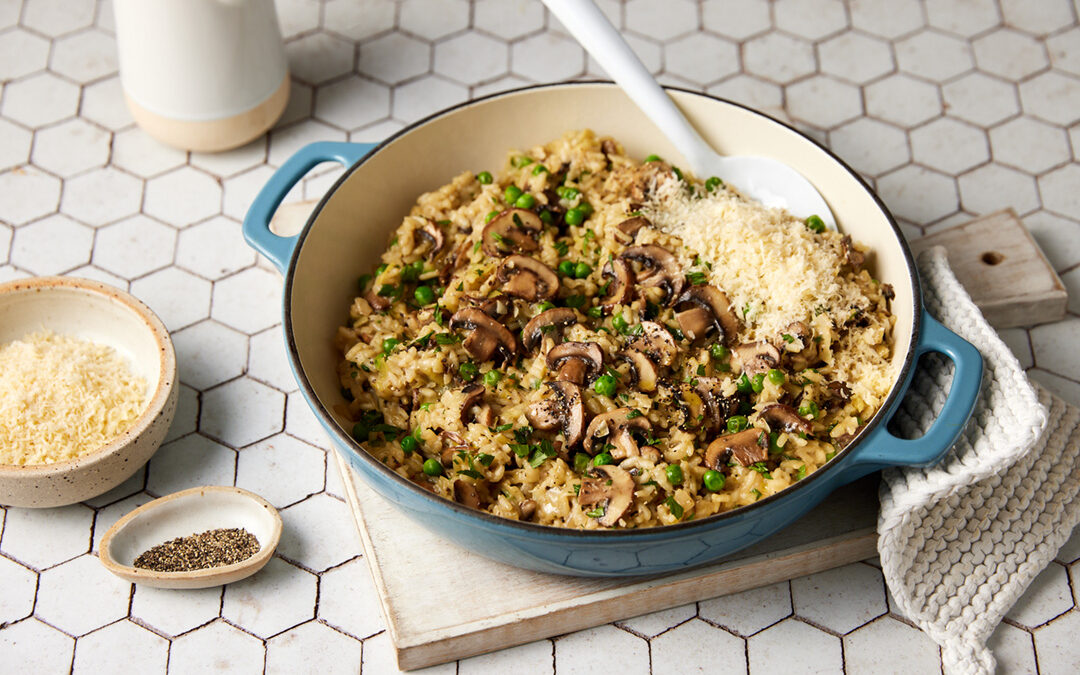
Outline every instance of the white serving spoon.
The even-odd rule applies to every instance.
[[[647,70],[607,18],[591,0],[543,0],[548,8],[589,52],[613,79],[658,127],[686,159],[696,176],[702,179],[715,176],[736,187],[745,194],[767,206],[784,208],[800,219],[817,214],[829,229],[836,229],[835,218],[823,198],[807,179],[788,165],[770,158],[754,156],[721,156],[706,143]]]

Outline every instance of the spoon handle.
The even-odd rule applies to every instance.
[[[700,172],[707,163],[707,158],[715,154],[652,76],[608,19],[591,0],[542,0],[548,8],[615,81],[661,130],[687,160],[695,172]]]

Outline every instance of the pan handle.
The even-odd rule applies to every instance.
[[[882,424],[868,437],[859,444],[850,460],[850,466],[860,474],[888,466],[930,466],[940,461],[960,435],[972,412],[980,392],[983,369],[982,356],[974,346],[947,328],[924,311],[919,341],[915,348],[915,366],[920,355],[930,352],[942,353],[954,363],[955,368],[949,393],[938,417],[922,437],[911,440],[898,438],[889,432],[886,424]]]
[[[248,210],[243,223],[243,234],[246,241],[271,262],[284,274],[287,268],[299,235],[288,237],[278,236],[270,230],[270,221],[284,197],[304,175],[318,164],[334,160],[349,168],[367,155],[377,144],[371,143],[317,142],[306,145],[290,157],[278,168],[256,196]]]

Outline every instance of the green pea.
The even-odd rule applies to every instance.
[[[407,282],[415,282],[424,271],[424,261],[416,261],[403,266],[401,276],[402,281]]]
[[[385,338],[382,343],[382,350],[384,355],[389,355],[398,344],[400,344],[400,340],[393,338]]]
[[[429,286],[423,285],[417,287],[414,292],[414,297],[419,304],[425,306],[435,302],[435,291]]]
[[[730,417],[727,421],[727,430],[731,433],[737,433],[747,428],[748,424],[748,420],[746,416],[737,415]]]
[[[576,188],[565,186],[560,186],[556,189],[556,193],[559,197],[568,201],[572,201],[580,195],[580,191]]]
[[[459,373],[462,379],[466,381],[472,381],[478,374],[478,367],[471,362],[464,362],[459,367]]]
[[[530,209],[535,205],[536,201],[534,196],[528,193],[523,193],[514,202],[515,207],[523,209]]]
[[[601,318],[603,315],[603,306],[595,306],[589,308],[586,313],[592,318]]]
[[[803,417],[817,418],[820,409],[817,403],[813,401],[809,401],[799,406],[798,414]]]
[[[585,214],[579,207],[574,207],[567,211],[564,216],[564,221],[569,225],[575,226],[581,224],[585,219]]]
[[[736,385],[738,391],[744,393],[748,393],[753,390],[751,382],[747,374],[743,373],[737,381]]]
[[[603,452],[595,456],[592,461],[593,465],[596,466],[609,465],[614,463],[614,460],[611,454],[607,452]]]
[[[488,213],[485,218],[485,223],[488,223],[493,219],[499,214],[499,211],[495,210],[493,210]]]
[[[816,233],[823,233],[826,229],[826,225],[820,217],[816,215],[808,216],[805,221],[807,228]]]
[[[626,330],[628,326],[627,322],[621,312],[617,315],[613,316],[612,321],[612,325],[615,330],[621,333]]]
[[[517,168],[521,168],[530,164],[535,160],[527,156],[515,156],[512,161],[512,165]]]
[[[587,469],[589,460],[590,460],[589,456],[583,453],[575,453],[573,460],[574,469],[579,473],[583,473]]]
[[[717,343],[710,348],[710,352],[713,358],[717,360],[722,360],[730,354],[729,349],[724,345]]]
[[[547,173],[548,169],[542,164],[538,164],[532,171],[532,175],[536,176],[542,173]]]
[[[580,210],[583,214],[586,218],[587,217],[592,214],[594,210],[590,203],[583,201],[578,204],[576,208]]]
[[[513,204],[523,193],[523,191],[515,185],[509,185],[504,192],[504,197],[507,204]]]
[[[567,260],[565,260],[559,263],[558,268],[559,273],[563,276],[571,278],[575,276],[576,266],[574,262]]]
[[[708,192],[713,192],[719,187],[723,185],[723,181],[719,178],[714,175],[705,181],[705,187]]]
[[[416,438],[411,435],[409,435],[402,438],[400,442],[400,446],[404,453],[407,455],[417,450],[419,444]]]
[[[574,276],[579,279],[587,278],[592,272],[592,267],[586,263],[582,262],[578,262],[574,268]]]
[[[546,300],[538,304],[537,308],[539,312],[543,312],[555,307],[555,305],[549,301]]]
[[[494,387],[500,380],[502,376],[500,372],[495,370],[490,370],[483,376],[483,381],[486,386]]]
[[[657,154],[651,154],[645,158],[644,163],[648,163],[658,161],[663,161]]]
[[[665,473],[668,480],[674,487],[682,484],[684,478],[681,466],[675,464],[665,467]]]
[[[705,472],[703,476],[703,482],[707,490],[714,492],[722,490],[725,484],[726,480],[725,476],[720,472],[710,469]]]
[[[487,171],[482,171],[476,176],[479,183],[487,185],[493,183],[493,177],[491,173]]]
[[[765,374],[759,373],[754,375],[751,379],[751,388],[754,393],[759,393],[763,391]]]
[[[547,225],[550,225],[554,223],[554,218],[553,213],[549,210],[545,209],[540,212],[539,217],[542,222]]]
[[[778,369],[770,369],[767,374],[767,376],[770,382],[777,385],[783,384],[786,378],[784,372]]]
[[[439,461],[433,458],[430,458],[424,461],[422,469],[425,474],[432,477],[441,475],[443,471],[443,467]]]
[[[594,390],[597,394],[610,397],[614,395],[617,389],[617,381],[611,374],[606,374],[598,377],[593,386]]]

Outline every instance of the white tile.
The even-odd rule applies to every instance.
[[[5,224],[0,223],[0,262],[7,262],[8,260],[10,249],[10,244],[13,236],[13,232],[11,228]]]
[[[5,591],[0,596],[0,624],[10,624],[30,616],[33,611],[38,578],[36,573],[17,563],[4,557],[0,557],[0,587]]]
[[[43,72],[21,80],[9,83],[4,88],[3,102],[0,106],[0,111],[5,117],[30,127],[42,126],[73,116],[77,110],[80,88],[51,73]]]
[[[998,675],[1023,675],[1037,672],[1035,658],[1033,636],[1027,632],[1005,623],[1001,623],[988,639],[987,644],[996,659]]]
[[[405,125],[399,121],[391,120],[385,120],[368,126],[350,133],[349,140],[353,142],[378,143],[401,130]],[[477,89],[474,93],[475,97],[481,95]]]
[[[788,581],[770,585],[708,600],[699,603],[699,617],[719,624],[743,636],[752,635],[790,615],[792,610]]]
[[[474,16],[473,23],[476,28],[507,40],[514,40],[544,27],[544,9],[542,4],[529,0],[478,0],[474,5]]]
[[[284,434],[278,434],[240,451],[237,467],[236,485],[257,493],[279,509],[295,503],[323,490],[325,482],[327,455],[321,450]],[[280,480],[287,474],[289,480]]]
[[[168,173],[148,180],[143,208],[146,213],[167,223],[181,227],[203,220],[219,213],[221,209],[221,185],[212,177],[200,171],[187,167],[182,167]]]
[[[319,24],[319,0],[275,0],[275,8],[283,39],[287,40],[299,34],[318,28]]]
[[[359,538],[348,508],[344,503],[326,495],[320,493],[281,511],[284,527],[278,554],[316,571],[323,571],[360,554]]]
[[[909,133],[913,160],[948,174],[956,175],[990,160],[989,144],[984,130],[950,118],[939,118]]]
[[[94,632],[79,639],[73,666],[73,672],[114,673],[118,675],[135,672],[139,673],[164,672],[168,661],[169,644],[167,640],[130,621],[121,621]]]
[[[393,28],[395,19],[395,5],[381,0],[327,0],[324,6],[324,25],[326,29],[356,41],[360,41]]]
[[[269,436],[282,430],[285,398],[284,394],[244,376],[204,393],[202,399],[203,403],[200,424],[201,431],[237,449]]]
[[[617,622],[618,626],[647,638],[652,638],[694,617],[697,612],[696,603],[691,603],[635,617]]]
[[[9,81],[45,69],[48,60],[49,48],[49,41],[26,30],[16,29],[4,33],[0,43],[0,81]]]
[[[990,131],[990,140],[995,161],[1035,174],[1040,173],[1070,160],[1068,138],[1062,129],[1028,117],[1020,117],[1006,122]]]
[[[171,427],[164,440],[167,443],[197,430],[199,408],[198,391],[180,382],[178,405]]]
[[[1080,166],[1074,163],[1062,167],[1038,178],[1038,184],[1044,207],[1049,210],[1061,214],[1074,216],[1080,214],[1080,195],[1076,193],[1076,188]]]
[[[62,215],[54,215],[22,227],[15,232],[12,240],[10,257],[12,263],[38,275],[58,275],[89,262],[94,238],[93,230]]]
[[[321,574],[318,610],[318,618],[346,633],[361,639],[367,638],[385,629],[377,594],[365,560],[359,558]]]
[[[686,0],[630,0],[625,6],[625,28],[655,40],[666,41],[694,30],[698,27],[697,9],[693,3]]]
[[[261,136],[245,145],[225,152],[211,153],[191,153],[189,163],[194,167],[199,168],[216,177],[225,178],[262,164],[266,160],[267,140],[266,136]],[[308,100],[310,101],[310,91]]]
[[[1033,358],[1027,332],[1025,328],[1009,328],[997,330],[999,336],[1007,345],[1019,361],[1021,368],[1030,368],[1033,364]]]
[[[795,615],[808,619],[816,624],[842,634],[849,632],[873,618],[888,612],[881,571],[860,562],[792,580],[791,585]]]
[[[318,89],[315,101],[315,116],[342,129],[354,129],[387,117],[390,112],[390,93],[386,86],[355,76]],[[280,132],[285,132],[296,127],[289,127]],[[281,162],[279,157],[274,163]]]
[[[476,33],[466,33],[436,44],[434,50],[433,71],[464,84],[473,84],[494,79],[507,74],[509,66],[509,53],[507,45],[502,41]]]
[[[301,439],[311,444],[324,449],[328,448],[328,440],[326,432],[317,419],[302,394],[298,391],[288,393],[286,411],[286,428],[289,434]]]
[[[788,83],[811,73],[815,70],[815,58],[812,45],[800,39],[780,33],[770,33],[754,38],[744,44],[742,50],[744,68],[745,72],[782,84]]]
[[[511,47],[511,68],[514,73],[537,82],[549,82],[572,78],[582,73],[585,62],[585,54],[581,47],[572,38],[550,33],[542,33],[514,43]]]
[[[694,33],[664,45],[665,63],[666,71],[702,86],[712,83],[739,72],[739,57],[737,45],[725,39],[700,33]]]
[[[218,321],[249,334],[264,330],[279,323],[281,311],[280,304],[282,282],[279,276],[258,268],[251,268],[214,283],[212,316]]]
[[[1065,567],[1057,563],[1052,563],[1035,578],[1030,586],[1006,615],[1007,618],[1030,628],[1040,626],[1067,611],[1074,606],[1074,600]]]
[[[31,161],[36,165],[62,177],[68,177],[94,167],[102,166],[108,162],[109,154],[110,134],[96,126],[79,119],[74,119],[36,132]]]
[[[216,671],[229,673],[259,675],[264,672],[265,648],[260,640],[221,621],[215,622],[173,640],[170,652],[169,666],[171,672],[196,673]]]
[[[96,20],[94,25],[112,35],[115,35],[115,17],[113,7],[113,0],[99,0]]]
[[[926,0],[926,7],[927,17],[930,25],[963,36],[971,36],[982,32],[997,25],[1001,20],[994,0],[969,0],[959,3],[954,0]]]
[[[747,673],[746,642],[719,628],[695,619],[681,625],[652,640],[650,646],[653,675],[678,675],[690,673],[699,673],[703,675],[717,672],[719,668],[725,673]]]
[[[209,282],[176,268],[167,268],[132,282],[131,292],[150,306],[171,331],[175,331],[208,317],[209,311],[211,286]]]
[[[8,508],[0,550],[15,560],[39,570],[45,569],[89,551],[91,528],[94,512],[83,505],[77,505],[48,509],[32,509]]]
[[[787,87],[787,107],[792,117],[822,129],[833,128],[862,114],[862,99],[858,88],[824,75],[816,75]]]
[[[42,673],[69,673],[76,641],[33,617],[4,628],[0,633],[0,663],[10,663],[19,664],[25,672]]]
[[[392,644],[388,633],[384,632],[364,641],[362,673],[376,673],[380,675],[401,673],[396,664]],[[457,671],[456,664],[454,662],[407,672],[418,675],[454,675]]]
[[[846,672],[903,675],[910,673],[934,673],[940,671],[939,647],[921,631],[890,616],[886,616],[859,628],[843,638],[845,668]]]
[[[23,25],[50,36],[58,36],[92,24],[94,16],[94,0],[27,0],[23,9],[22,20]]]
[[[306,36],[289,43],[285,47],[292,75],[304,82],[315,85],[331,80],[352,70],[354,61],[354,46],[349,42],[325,33],[319,33]]]
[[[206,485],[234,485],[236,456],[234,451],[203,436],[192,434],[162,446],[152,459],[148,470],[147,491],[156,496],[164,496],[183,489]]]
[[[744,0],[736,3],[706,2],[702,8],[702,20],[704,28],[722,35],[741,40],[763,32],[771,27],[770,9],[767,0]]]
[[[951,178],[925,168],[909,165],[879,178],[877,182],[877,192],[895,215],[919,224],[933,222],[956,211],[959,207],[959,202],[956,182]]]
[[[1050,60],[1055,69],[1078,75],[1080,75],[1080,28],[1073,28],[1066,31],[1047,38],[1045,42],[1049,55]]]
[[[54,41],[50,63],[50,69],[80,83],[88,83],[116,73],[118,68],[116,39],[103,31],[91,29]]]
[[[960,191],[961,203],[964,210],[979,215],[986,214],[1010,207],[1020,214],[1024,214],[1039,207],[1039,199],[1034,180],[1027,174],[996,164],[988,164],[980,167],[958,178],[958,186]]]
[[[839,0],[778,0],[774,6],[774,15],[777,28],[814,40],[818,40],[844,29],[847,25],[847,18],[843,2]]]
[[[829,135],[831,149],[860,172],[876,177],[911,160],[907,136],[903,131],[889,124],[868,118],[862,117],[833,130]]]
[[[317,577],[275,557],[257,574],[226,586],[222,609],[222,617],[265,639],[313,618],[317,591]]]
[[[458,675],[500,675],[511,671],[517,675],[554,675],[554,650],[551,640],[540,640],[538,641],[461,660],[458,666]]]
[[[94,555],[85,555],[41,573],[35,614],[43,620],[72,635],[79,636],[126,616],[133,585],[109,573]]]
[[[315,120],[306,120],[296,124],[272,131],[269,140],[268,163],[275,166],[280,166],[299,150],[311,143],[321,141],[343,141],[347,138],[345,132]],[[357,118],[363,119],[359,114]]]
[[[894,47],[899,68],[905,72],[935,81],[944,81],[973,69],[974,62],[969,43],[954,36],[931,29],[917,33],[896,43]]]
[[[312,87],[293,78],[288,102],[281,116],[272,128],[280,128],[301,120],[305,119],[311,115],[314,92]]]
[[[1080,612],[1074,611],[1047,625],[1034,632],[1035,647],[1040,675],[1073,675],[1080,660],[1080,640],[1076,639],[1080,626]]]
[[[93,553],[99,552],[101,540],[109,529],[121,518],[138,507],[153,500],[153,498],[144,492],[139,492],[112,504],[101,508],[96,512],[93,539]]]
[[[738,75],[717,85],[713,85],[707,89],[707,93],[749,106],[777,118],[783,117],[786,113],[783,108],[783,94],[780,86],[749,75]]]
[[[1060,397],[1073,405],[1080,406],[1080,383],[1039,368],[1035,368],[1028,371],[1029,377]]]
[[[469,6],[465,0],[404,0],[400,6],[398,22],[401,29],[430,40],[434,40],[451,34],[467,27],[469,18]]]
[[[887,3],[882,3],[878,0],[851,0],[848,7],[853,27],[881,37],[894,39],[921,28],[924,24],[923,14],[919,0],[892,0]]]
[[[135,127],[116,133],[112,147],[112,164],[144,178],[157,175],[185,164],[187,157],[187,152],[164,145],[150,136],[140,128]]]
[[[174,333],[172,337],[177,355],[181,380],[195,389],[206,390],[223,382],[239,376],[243,373],[247,354],[248,337],[244,335],[209,319]]]
[[[255,197],[261,189],[272,176],[274,172],[273,168],[263,165],[227,179],[223,183],[223,214],[231,218],[242,221]]]
[[[81,278],[97,281],[126,291],[129,286],[129,282],[124,279],[93,265],[85,265],[76,268],[66,273],[66,276]]]
[[[555,640],[555,671],[561,675],[591,675],[600,672],[628,675],[650,672],[649,647],[646,641],[609,624],[563,636]]]
[[[822,71],[826,73],[857,84],[864,84],[892,70],[894,66],[891,50],[886,42],[855,32],[846,32],[819,45],[818,52]]]
[[[7,28],[17,24],[22,8],[22,0],[0,0],[0,27]]]
[[[1001,0],[1001,9],[1004,22],[1019,29],[1035,35],[1042,35],[1053,32],[1065,25],[1069,25],[1075,21],[1073,10],[1068,0],[1043,0],[1036,3],[1026,2],[1022,0]]]
[[[82,222],[95,227],[124,218],[138,212],[142,198],[143,181],[110,167],[90,171],[65,181],[61,203],[61,211]]]
[[[133,121],[124,101],[119,77],[112,77],[84,87],[80,111],[81,116],[114,131],[132,125]]]
[[[325,492],[330,495],[345,501],[346,497],[345,485],[344,480],[338,459],[338,450],[328,449],[327,461],[326,484]],[[352,481],[352,469],[347,467],[346,472]]]
[[[1046,51],[1042,44],[1029,36],[1014,30],[1005,28],[978,38],[972,44],[976,60],[980,70],[1011,80],[1018,80],[1044,68],[1049,64]]]
[[[176,264],[185,268],[207,279],[217,280],[254,264],[256,255],[255,251],[247,245],[243,238],[240,224],[224,216],[218,216],[197,225],[189,226],[179,233],[176,249]]]
[[[311,621],[267,640],[266,675],[289,675],[302,672],[353,674],[360,672],[362,661],[362,643],[315,621]]]
[[[303,179],[303,198],[312,202],[322,198],[345,172],[345,167],[336,163],[325,163]],[[306,221],[297,224],[295,232],[299,232]]]
[[[983,126],[992,125],[1018,113],[1020,110],[1014,85],[982,73],[971,73],[942,86],[943,99],[950,115]]]
[[[168,636],[179,635],[211,621],[219,615],[223,587],[190,590],[170,589],[160,589],[142,585],[136,585],[130,613],[131,617]]]
[[[938,116],[942,111],[941,98],[937,87],[924,81],[918,80],[903,74],[897,74],[885,78],[865,87],[864,94],[867,114],[902,127],[911,127]]]
[[[770,672],[797,675],[805,673],[835,673],[842,671],[842,652],[840,639],[829,635],[811,626],[794,619],[788,619],[748,639],[748,659],[750,672]]]
[[[251,338],[247,371],[249,376],[285,392],[294,391],[298,385],[289,365],[281,329],[274,327],[256,335]]]
[[[177,235],[176,230],[144,216],[138,215],[118,223],[101,228],[98,232],[94,255],[94,263],[104,269],[130,279],[139,277],[172,263]]]
[[[623,37],[638,58],[650,73],[657,75],[664,69],[665,59],[663,46],[632,33],[624,33]],[[607,72],[588,54],[586,60],[586,76],[601,79],[611,79]],[[732,67],[727,63],[716,64],[718,68],[727,71]]]
[[[0,119],[0,171],[22,165],[28,161],[30,153],[32,134],[31,132],[7,120]]]
[[[0,220],[13,225],[20,225],[55,211],[59,203],[61,184],[60,180],[34,167],[20,167],[0,173]]]

